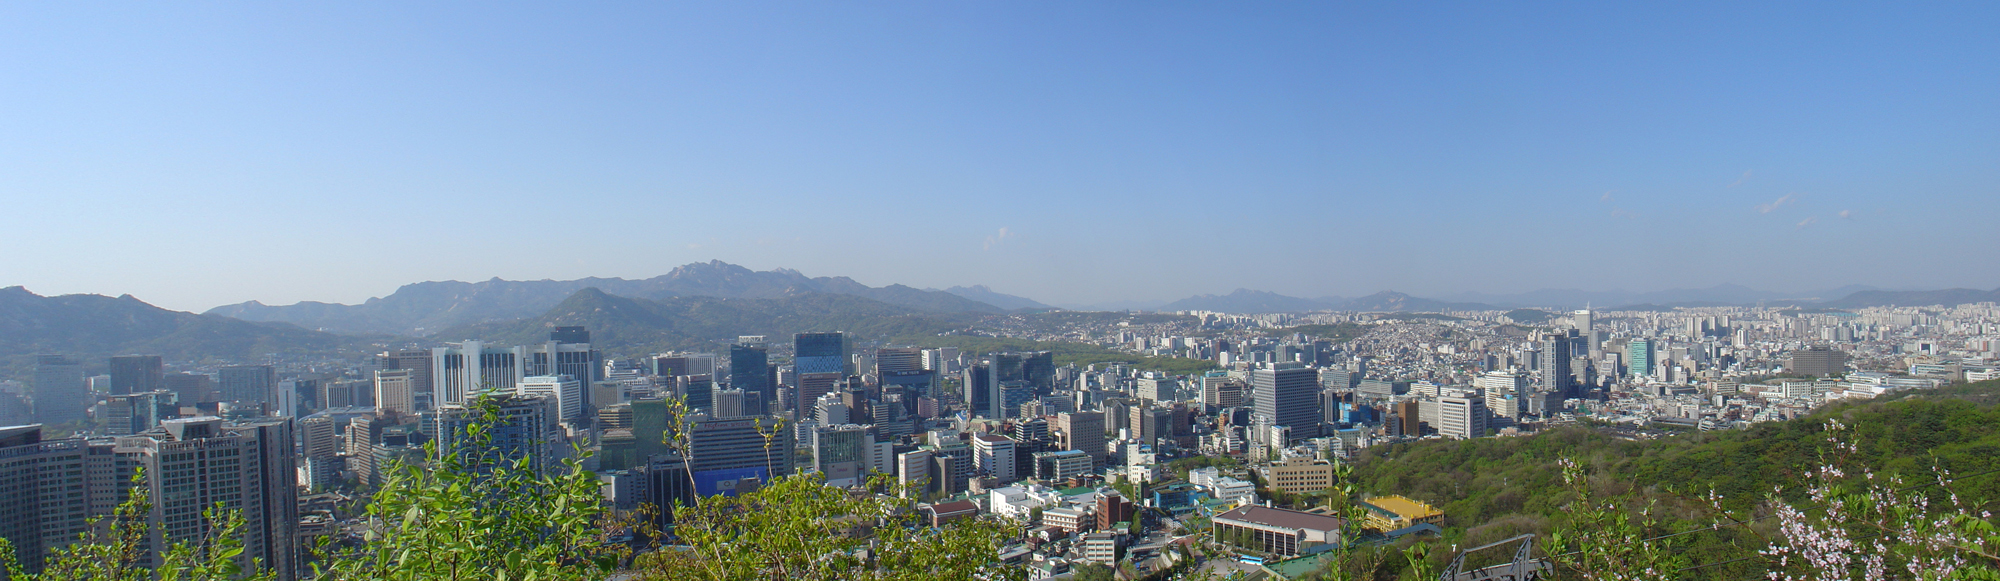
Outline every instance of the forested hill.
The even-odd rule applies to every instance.
[[[1608,496],[1630,491],[1675,505],[1713,490],[1732,508],[1754,507],[1776,491],[1789,498],[1800,490],[1799,479],[1808,468],[1820,465],[1827,449],[1826,419],[1837,418],[1848,427],[1858,448],[1851,465],[1904,474],[1919,482],[1929,479],[1933,465],[1965,476],[2000,468],[2000,380],[1935,389],[1902,392],[1867,401],[1833,404],[1808,417],[1759,425],[1746,430],[1693,433],[1646,441],[1622,440],[1607,430],[1584,427],[1563,428],[1528,437],[1416,442],[1370,448],[1358,462],[1355,472],[1364,493],[1399,494],[1433,503],[1447,513],[1446,527],[1469,533],[1464,541],[1476,543],[1522,532],[1541,532],[1562,521],[1562,507],[1570,498],[1563,493],[1558,458],[1575,457],[1598,473],[1597,491]],[[2000,474],[1957,482],[1961,496],[2000,506]]]

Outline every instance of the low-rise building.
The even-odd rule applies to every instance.
[[[1436,524],[1444,518],[1443,512],[1423,502],[1395,495],[1367,499],[1359,503],[1369,511],[1365,523],[1367,528],[1382,532],[1389,532],[1424,523]]]
[[[1213,538],[1220,542],[1246,549],[1281,556],[1297,555],[1306,550],[1318,545],[1340,542],[1343,521],[1338,517],[1253,505],[1237,508],[1213,517],[1211,523]]]
[[[1047,508],[1042,512],[1041,521],[1042,525],[1062,530],[1065,533],[1075,533],[1094,527],[1094,515],[1084,510],[1066,507]]]
[[[1288,458],[1259,468],[1260,476],[1269,488],[1293,494],[1310,494],[1320,492],[1334,485],[1334,467],[1330,461],[1301,458]]]
[[[1107,532],[1084,534],[1083,544],[1084,559],[1089,562],[1108,564],[1117,562],[1119,549],[1119,535]]]

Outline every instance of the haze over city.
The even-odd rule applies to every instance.
[[[1248,288],[1306,297],[1398,291],[1427,296],[1564,288],[1645,291],[1733,284],[1789,293],[1859,285],[1898,289],[2000,286],[1996,228],[2000,178],[2000,56],[1991,4],[1796,6],[1684,3],[1648,7],[1542,4],[1209,6],[1200,4],[522,5],[346,3],[171,5],[11,4],[0,8],[0,173],[10,215],[0,273],[40,294],[125,294],[190,312],[241,301],[356,303],[422,280],[645,278],[705,260],[922,288],[979,285],[1065,307],[1163,301]]]

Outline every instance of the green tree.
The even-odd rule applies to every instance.
[[[498,404],[482,396],[467,406],[480,414],[461,436],[466,444],[440,452],[433,443],[426,446],[427,456],[438,459],[429,467],[404,462],[391,470],[367,510],[369,528],[362,546],[349,550],[323,548],[315,573],[323,579],[412,580],[502,579],[575,580],[603,578],[620,565],[625,549],[605,542],[607,532],[619,530],[620,524],[609,521],[601,502],[600,482],[575,459],[566,459],[548,475],[534,465],[542,458],[507,458],[491,446],[494,428],[500,424]]]

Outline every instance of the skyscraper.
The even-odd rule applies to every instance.
[[[1484,436],[1487,429],[1487,409],[1480,399],[1468,397],[1443,397],[1438,400],[1439,410],[1439,423],[1437,429],[1440,435],[1457,439],[1470,439]]]
[[[1051,427],[1058,432],[1058,444],[1065,449],[1082,451],[1088,453],[1096,464],[1101,466],[1105,463],[1108,456],[1104,435],[1105,431],[1104,413],[1100,412],[1057,413],[1055,424]]]
[[[1294,440],[1318,437],[1321,415],[1318,396],[1319,388],[1316,370],[1293,363],[1277,363],[1268,368],[1252,370],[1251,377],[1255,412],[1269,419],[1274,426],[1289,426]]]
[[[965,369],[962,374],[963,399],[971,415],[993,418],[1004,417],[998,406],[999,398],[989,370],[989,366],[985,364],[975,364]]]
[[[794,367],[799,374],[820,373],[847,374],[848,360],[844,334],[837,332],[825,332],[821,333],[800,333],[795,335]]]
[[[416,410],[426,410],[435,406],[438,402],[434,393],[433,352],[427,349],[407,349],[382,353],[381,358],[385,369],[401,369],[410,371],[412,400]]]
[[[77,536],[86,531],[86,521],[91,515],[87,488],[81,484],[85,481],[87,445],[83,438],[42,441],[40,425],[0,428],[0,535],[12,543],[20,563],[32,572],[41,570],[46,551],[73,543]]]
[[[87,410],[88,384],[85,378],[82,363],[60,355],[37,355],[34,387],[35,407],[34,415],[37,421],[47,424],[57,424],[84,420],[88,419]]]
[[[541,396],[553,399],[557,414],[557,421],[561,423],[574,423],[582,420],[585,414],[583,383],[572,376],[565,375],[546,375],[526,377],[517,387],[516,393],[523,396]]]
[[[417,411],[415,397],[416,392],[414,382],[415,377],[414,370],[404,369],[385,369],[376,371],[374,379],[375,405],[379,410],[406,413],[413,413]]]
[[[1575,311],[1572,317],[1572,325],[1579,333],[1585,345],[1584,353],[1595,354],[1599,347],[1594,329],[1594,313],[1588,306],[1586,309]]]
[[[432,349],[432,389],[442,391],[437,396],[441,403],[462,404],[470,400],[474,394],[487,390],[512,391],[524,375],[525,349],[520,347],[508,348],[489,347],[478,341],[466,341]]]
[[[730,366],[729,381],[732,388],[749,392],[759,393],[764,401],[771,401],[776,398],[775,386],[771,381],[767,348],[758,345],[732,344],[729,350]]]
[[[537,395],[526,396],[501,392],[491,395],[491,401],[497,407],[498,419],[485,433],[491,439],[482,446],[470,439],[469,429],[472,423],[481,420],[482,410],[459,404],[447,404],[439,407],[433,421],[439,455],[456,453],[467,463],[505,462],[526,459],[533,470],[546,471],[556,467],[563,434],[557,424],[559,413],[555,399]]]
[[[116,439],[114,453],[123,459],[118,465],[143,469],[152,503],[149,545],[156,551],[177,542],[200,542],[211,527],[203,512],[219,504],[223,509],[239,511],[245,522],[243,553],[236,558],[247,571],[254,559],[277,573],[278,579],[295,580],[298,554],[296,481],[290,420],[274,420],[227,427],[219,417],[164,420],[159,431]],[[148,555],[157,567],[158,554]]]
[[[551,333],[551,340],[542,344],[526,347],[523,376],[567,376],[578,383],[577,397],[573,403],[579,415],[595,407],[615,402],[594,402],[590,400],[593,385],[602,373],[600,355],[587,342],[589,334],[580,327],[562,327]],[[558,340],[556,337],[585,340],[580,342]]]
[[[123,394],[149,392],[164,389],[164,370],[161,355],[127,355],[111,357],[109,363],[109,373],[111,380],[111,394]]]
[[[1651,340],[1642,338],[1631,339],[1627,346],[1628,368],[1632,377],[1639,378],[1651,377],[1654,373],[1655,355],[1655,346]]]
[[[973,437],[972,443],[976,469],[1002,483],[1007,483],[1018,479],[1016,467],[1017,459],[1014,440],[1002,436],[990,434],[978,434]]]
[[[1542,336],[1540,354],[1542,359],[1539,366],[1543,388],[1549,392],[1559,394],[1564,398],[1573,397],[1573,385],[1571,369],[1571,343],[1567,334],[1551,333]]]

